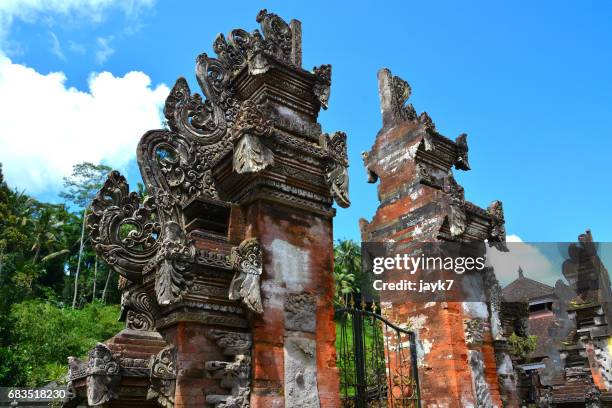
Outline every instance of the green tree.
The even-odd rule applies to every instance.
[[[72,203],[79,209],[82,214],[81,221],[81,233],[79,247],[77,266],[75,276],[72,309],[76,307],[78,292],[78,283],[81,270],[82,261],[85,242],[85,220],[92,201],[98,191],[102,186],[108,174],[113,169],[104,165],[85,162],[74,165],[71,176],[64,178],[64,191],[60,193],[61,197]]]
[[[56,380],[65,375],[68,355],[83,358],[96,342],[110,337],[119,331],[123,325],[117,321],[119,305],[106,306],[96,302],[87,305],[82,309],[63,308],[41,300],[32,300],[17,304],[12,307],[10,317],[13,324],[11,354],[13,364],[11,381],[14,385],[35,387]]]
[[[335,295],[334,297],[336,304],[346,304],[348,300],[354,293],[358,293],[361,286],[361,248],[354,240],[339,240],[334,248],[334,267]]]

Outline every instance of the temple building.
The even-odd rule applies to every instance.
[[[536,403],[547,407],[612,406],[611,357],[612,334],[610,324],[612,317],[610,306],[612,299],[609,275],[599,256],[590,231],[578,236],[578,242],[569,246],[561,271],[566,281],[558,280],[554,287],[539,282],[526,276],[521,268],[518,272],[518,278],[503,288],[502,318],[505,334],[508,338],[513,333],[536,336],[536,347],[528,356],[514,359],[519,381],[518,392],[523,403]]]

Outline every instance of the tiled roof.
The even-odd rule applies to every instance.
[[[521,276],[502,289],[503,300],[507,302],[527,302],[531,299],[553,294],[553,287],[526,277]]]

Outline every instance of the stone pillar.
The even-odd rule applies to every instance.
[[[255,408],[272,407],[339,407],[338,380],[335,358],[335,326],[333,318],[333,234],[332,221],[335,211],[332,207],[333,198],[343,207],[349,205],[347,193],[348,183],[347,175],[346,134],[338,132],[332,135],[322,134],[316,119],[320,106],[326,106],[331,76],[331,66],[316,67],[313,74],[296,65],[280,63],[262,53],[250,60],[249,69],[236,79],[236,93],[244,99],[232,131],[233,153],[225,157],[213,170],[223,199],[239,204],[245,239],[256,239],[260,244],[263,265],[261,279],[261,313],[255,314],[252,322],[253,344],[253,375],[251,405]]]
[[[505,238],[503,212],[500,202],[494,202],[486,211],[465,200],[463,189],[455,180],[451,168],[469,171],[467,136],[463,133],[453,141],[440,134],[428,114],[424,112],[418,115],[412,105],[404,105],[412,92],[409,84],[384,68],[378,75],[383,125],[371,150],[363,154],[369,182],[379,181],[378,192],[380,206],[371,222],[361,221],[363,242],[393,242],[398,251],[416,250],[424,242],[466,242],[487,240],[503,249]],[[419,376],[423,406],[465,407],[502,407],[493,340],[501,340],[498,319],[500,290],[492,270],[482,274],[480,283],[474,289],[491,302],[414,302],[402,292],[380,295],[383,313],[401,324],[407,324],[417,332],[419,356]]]
[[[316,120],[321,106],[326,109],[331,81],[331,66],[324,65],[309,72],[301,68],[300,23],[293,20],[288,26],[274,15],[260,15],[290,32],[294,39],[276,56],[256,51],[248,57],[246,68],[235,76],[234,89],[241,102],[233,127],[230,131],[233,150],[214,167],[213,172],[222,199],[236,204],[240,210],[244,238],[258,241],[261,249],[262,267],[259,311],[252,314],[252,407],[339,407],[338,378],[335,359],[335,326],[333,318],[333,233],[332,220],[336,210],[332,208],[333,199],[342,207],[349,206],[347,169],[346,134],[339,132],[332,135],[323,134]],[[250,298],[248,292],[237,297]]]
[[[101,257],[125,279],[124,293],[138,293],[140,297],[124,296],[125,313],[136,317],[135,311],[146,310],[146,318],[126,318],[130,325],[138,325],[156,340],[155,347],[141,350],[137,366],[127,348],[109,351],[100,346],[96,355],[109,355],[115,364],[97,365],[89,371],[74,360],[71,378],[81,400],[87,397],[101,401],[158,404],[166,408],[217,407],[339,407],[337,370],[335,366],[335,325],[333,319],[333,200],[343,207],[349,206],[346,141],[345,133],[323,134],[317,121],[318,111],[327,107],[331,82],[331,66],[323,65],[308,72],[301,67],[301,24],[295,20],[288,23],[276,15],[261,9],[256,19],[261,28],[250,33],[239,28],[217,36],[212,45],[217,58],[202,54],[196,59],[196,77],[205,97],[191,92],[187,80],[179,77],[168,96],[164,110],[168,128],[146,132],[137,147],[138,161],[149,197],[142,203],[136,193],[130,193],[126,179],[113,171],[95,199],[87,223],[90,237]],[[111,370],[129,370],[131,376],[119,376]],[[126,385],[138,377],[138,392]],[[146,342],[134,341],[136,350]],[[113,382],[106,385],[105,372]],[[102,361],[98,356],[90,364]]]

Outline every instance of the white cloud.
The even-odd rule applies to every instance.
[[[6,37],[14,20],[19,20],[32,23],[37,21],[42,17],[48,19],[54,16],[72,17],[94,23],[98,23],[102,21],[109,10],[113,9],[117,9],[124,13],[127,17],[132,17],[136,15],[142,10],[150,7],[154,4],[155,0],[2,0],[0,3],[0,39]]]
[[[100,65],[104,64],[107,60],[115,51],[110,45],[113,38],[112,36],[108,37],[97,37],[96,42],[98,48],[95,53],[96,63]]]
[[[56,34],[52,32],[50,32],[51,42],[51,51],[54,55],[63,60],[65,59],[60,42]]]
[[[525,276],[534,280],[554,286],[556,280],[562,277],[559,270],[557,270],[549,258],[543,254],[537,244],[532,244],[526,243],[517,235],[508,235],[506,240],[508,245],[509,252],[501,252],[494,248],[490,247],[487,248],[487,261],[494,267],[495,273],[502,287],[515,280],[518,276],[518,270],[520,266],[523,269]]]
[[[164,84],[152,87],[150,78],[145,73],[133,71],[122,77],[116,77],[109,72],[95,73],[89,77],[89,90],[85,92],[65,85],[66,77],[62,72],[55,72],[44,75],[26,66],[12,63],[10,59],[0,54],[0,140],[0,158],[7,181],[10,185],[34,194],[57,191],[61,187],[62,177],[69,174],[73,165],[85,161],[97,163],[102,161],[114,167],[123,168],[135,157],[135,147],[142,134],[147,130],[161,127],[161,108],[169,90]]]

